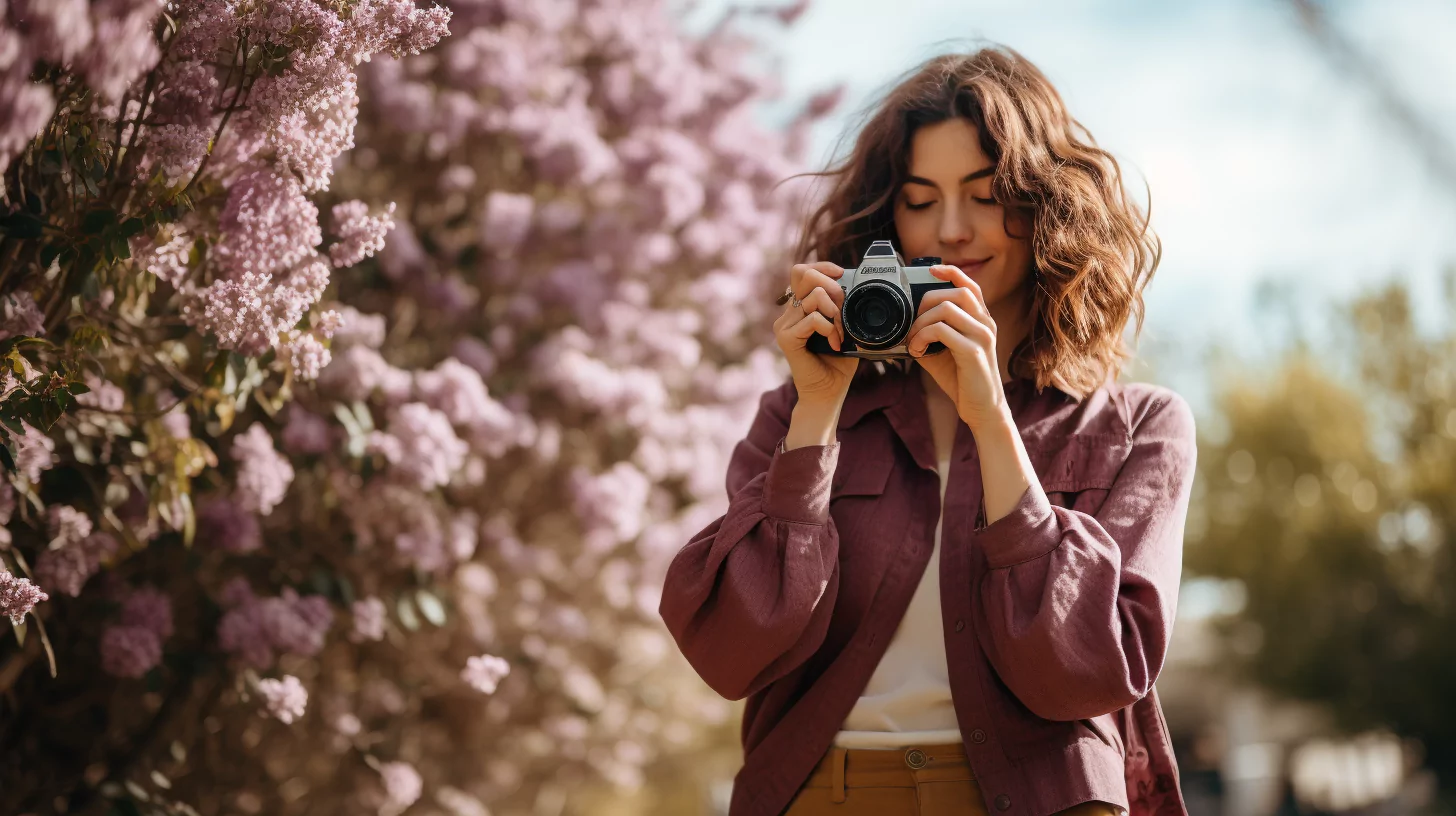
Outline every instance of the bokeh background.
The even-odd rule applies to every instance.
[[[1190,399],[1199,421],[1200,455],[1173,646],[1159,684],[1192,815],[1456,814],[1456,91],[1456,5],[1411,0],[1155,2],[451,0],[444,11],[405,0],[259,0],[214,18],[206,2],[12,2],[1,7],[0,158],[8,162],[0,208],[0,341],[7,448],[17,464],[0,484],[0,599],[19,620],[0,646],[0,813],[723,814],[739,762],[739,703],[718,699],[681,659],[655,613],[662,575],[675,550],[726,508],[721,473],[761,394],[787,375],[768,331],[794,231],[816,189],[784,179],[842,156],[862,115],[896,79],[936,53],[1004,43],[1037,62],[1146,203],[1164,248],[1131,378],[1164,383]]]

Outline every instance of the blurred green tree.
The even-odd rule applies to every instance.
[[[1426,761],[1447,793],[1456,787],[1456,570],[1449,531],[1456,529],[1456,324],[1446,318],[1438,329],[1423,331],[1414,317],[1410,289],[1397,282],[1335,309],[1332,337],[1318,343],[1299,338],[1272,371],[1218,374],[1215,419],[1201,433],[1199,475],[1188,525],[1186,567],[1197,575],[1236,579],[1245,588],[1243,609],[1220,624],[1235,665],[1252,681],[1278,694],[1328,706],[1340,727],[1354,731],[1382,725],[1424,744]],[[1443,315],[1456,315],[1455,269],[1446,275]]]

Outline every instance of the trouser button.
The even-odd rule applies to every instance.
[[[987,737],[985,732],[980,729],[975,729],[972,733],[972,739],[974,743],[980,744],[985,742]]]
[[[997,809],[1003,811],[1008,810],[1011,806],[1011,801],[1009,796],[1005,794],[1001,794],[996,797],[995,802]]]
[[[914,769],[918,769],[924,767],[927,761],[925,754],[919,749],[911,749],[905,753],[905,759],[908,766]]]

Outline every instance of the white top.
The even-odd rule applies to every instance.
[[[905,613],[873,675],[836,736],[833,745],[846,748],[894,748],[914,744],[963,742],[950,692],[939,586],[939,565],[949,451],[944,451],[938,463],[941,484],[942,518],[937,523],[931,558]]]

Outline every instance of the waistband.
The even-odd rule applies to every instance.
[[[917,783],[974,780],[974,775],[967,759],[963,743],[913,745],[892,749],[861,749],[830,746],[803,786],[832,788],[834,802],[843,802],[845,788],[872,787],[916,787]]]

